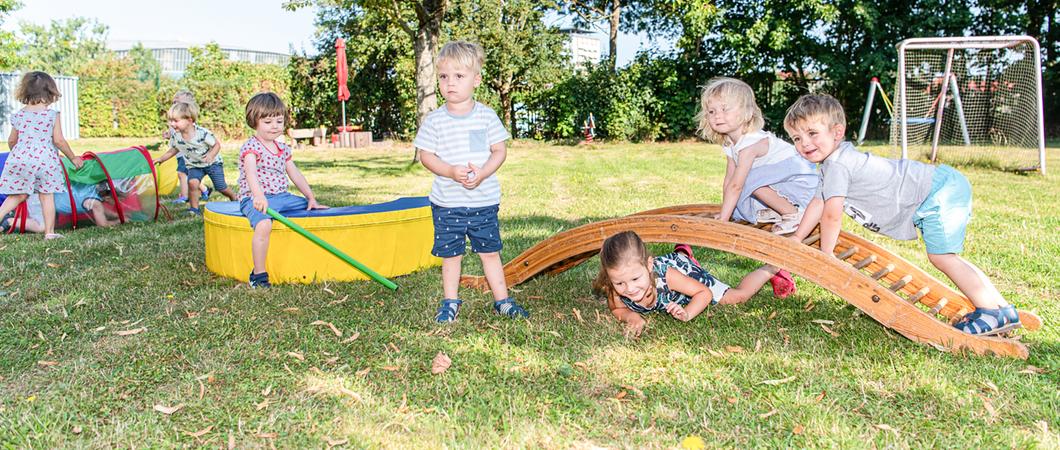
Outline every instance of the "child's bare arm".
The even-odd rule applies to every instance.
[[[824,203],[820,224],[821,226],[821,232],[820,247],[821,251],[829,255],[833,255],[841,228],[842,219],[845,197],[840,197],[832,197],[822,203]]]
[[[807,206],[804,212],[803,219],[801,220],[796,232],[789,237],[801,243],[808,236],[820,222],[822,216],[824,204],[823,200],[818,197],[814,197]]]
[[[626,324],[626,334],[631,337],[637,337],[641,334],[646,323],[645,319],[639,314],[629,309],[624,305],[613,299],[608,299],[608,307],[613,316],[622,323]]]
[[[158,165],[170,159],[178,153],[178,149],[176,147],[172,147],[157,159],[155,160],[155,164]]]
[[[214,162],[216,157],[220,152],[221,146],[219,141],[215,141],[215,142],[208,152],[204,156],[204,161],[211,165]]]
[[[317,202],[310,186],[304,176],[296,166],[292,160],[288,160],[285,165],[286,172],[288,176],[303,195],[307,199],[308,203],[307,209],[324,209],[328,207],[320,205]]]
[[[470,178],[463,182],[464,188],[473,189],[479,185],[482,181],[495,173],[500,167],[506,159],[506,143],[503,141],[491,145],[490,149],[491,153],[485,164],[480,168],[475,167],[473,164],[469,163],[469,169],[475,172],[474,178]]]
[[[74,165],[78,169],[84,164],[81,158],[75,155],[68,143],[63,136],[61,125],[60,113],[56,113],[55,123],[53,129],[53,143]]]
[[[750,147],[741,152],[739,156],[739,161],[733,163],[735,167],[733,171],[732,175],[723,187],[723,200],[719,220],[729,221],[743,190],[746,179],[749,173],[754,160],[757,157]]]
[[[452,179],[458,182],[466,181],[469,170],[466,166],[461,166],[451,165],[445,162],[434,153],[429,151],[418,149],[421,162],[428,170],[437,175]]]
[[[257,156],[252,153],[247,153],[242,157],[243,161],[243,169],[248,187],[251,193],[254,208],[261,212],[265,212],[268,206],[267,200],[261,187],[258,179],[256,166],[257,162]]]
[[[7,141],[8,146],[9,150],[13,149],[17,143],[19,134],[16,129],[12,128]]]
[[[683,307],[674,303],[667,305],[667,311],[673,316],[679,320],[688,321],[692,320],[708,307],[713,298],[713,293],[702,283],[674,269],[668,269],[666,276],[666,281],[671,290],[690,296],[691,298],[690,302]]]

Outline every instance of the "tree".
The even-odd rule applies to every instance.
[[[128,52],[128,57],[133,63],[137,70],[135,76],[140,82],[148,82],[154,85],[157,90],[159,84],[162,70],[161,65],[154,56],[151,50],[147,49],[138,41]]]
[[[325,7],[352,9],[386,14],[392,22],[405,32],[413,43],[413,51],[415,59],[415,75],[417,99],[417,126],[428,113],[438,107],[434,58],[437,52],[439,39],[442,29],[442,25],[448,5],[448,0],[358,0],[292,0],[284,4],[284,8],[293,9],[314,5]]]
[[[0,71],[4,71],[13,69],[17,66],[18,48],[19,44],[14,34],[10,32],[0,29]],[[21,4],[15,0],[0,0],[0,26],[2,26],[6,15],[20,8]]]
[[[450,33],[453,39],[463,39],[480,43],[486,52],[486,62],[483,76],[486,86],[498,95],[503,122],[515,133],[516,127],[513,114],[516,95],[537,88],[555,80],[563,69],[562,49],[564,37],[557,28],[545,25],[543,19],[549,3],[541,0],[469,0],[455,5],[451,12],[453,29]]]
[[[76,75],[83,66],[107,53],[106,44],[107,27],[96,20],[78,17],[65,20],[53,20],[48,27],[23,22],[20,32],[23,36],[24,42],[22,49],[21,65],[23,69],[44,71],[54,75]]]

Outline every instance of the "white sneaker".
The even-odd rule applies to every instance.
[[[756,216],[756,223],[776,223],[782,220],[781,215],[774,210],[769,208],[765,208],[757,211]]]
[[[802,208],[798,208],[796,213],[780,215],[780,221],[774,225],[772,230],[774,234],[783,235],[787,235],[793,233],[797,230],[798,226],[801,221],[805,211]]]

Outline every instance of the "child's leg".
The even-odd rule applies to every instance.
[[[456,256],[443,258],[442,263],[442,275],[443,295],[445,299],[459,299],[459,283],[461,272],[462,255]]]
[[[753,271],[744,277],[737,286],[728,289],[719,301],[719,304],[726,305],[744,303],[756,294],[761,288],[766,283],[771,279],[778,269],[772,266],[766,265]]]
[[[771,186],[763,186],[753,191],[753,197],[778,213],[783,215],[796,213],[797,209],[792,203],[778,193]]]
[[[200,182],[201,184],[201,179],[189,177],[188,182],[188,188],[190,192],[199,192]],[[191,209],[197,209],[199,206],[200,196],[196,195],[193,195],[187,198]]]
[[[188,178],[186,174],[178,171],[177,173],[179,188],[179,196],[182,198],[188,198],[189,188]]]
[[[55,211],[54,198],[52,193],[40,193],[38,194],[40,201],[44,224],[44,233],[47,235],[54,234],[55,218]]]
[[[929,261],[954,282],[959,290],[978,308],[997,309],[1009,305],[992,283],[978,267],[954,253],[945,254],[928,254]]]
[[[479,256],[482,262],[485,277],[490,288],[495,301],[504,300],[508,298],[508,292],[501,258],[499,252],[493,252],[489,253],[480,253]]]
[[[94,199],[88,199],[86,202],[87,209],[89,209],[92,219],[97,226],[106,227],[115,225],[115,223],[111,222],[106,215],[102,203]]]
[[[224,177],[223,165],[219,163],[215,163],[207,168],[206,172],[210,178],[216,190],[224,195],[231,200],[237,200],[237,196],[228,186]]]
[[[272,219],[265,219],[258,222],[254,227],[254,231],[252,241],[252,246],[253,274],[258,274],[266,272],[266,262],[270,236],[272,229]]]
[[[6,197],[2,204],[0,204],[0,218],[1,218],[14,210],[17,206],[28,198],[28,194],[11,194]]]

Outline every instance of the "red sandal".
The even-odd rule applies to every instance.
[[[796,285],[791,273],[780,268],[770,280],[774,294],[778,298],[785,299],[796,292]]]

